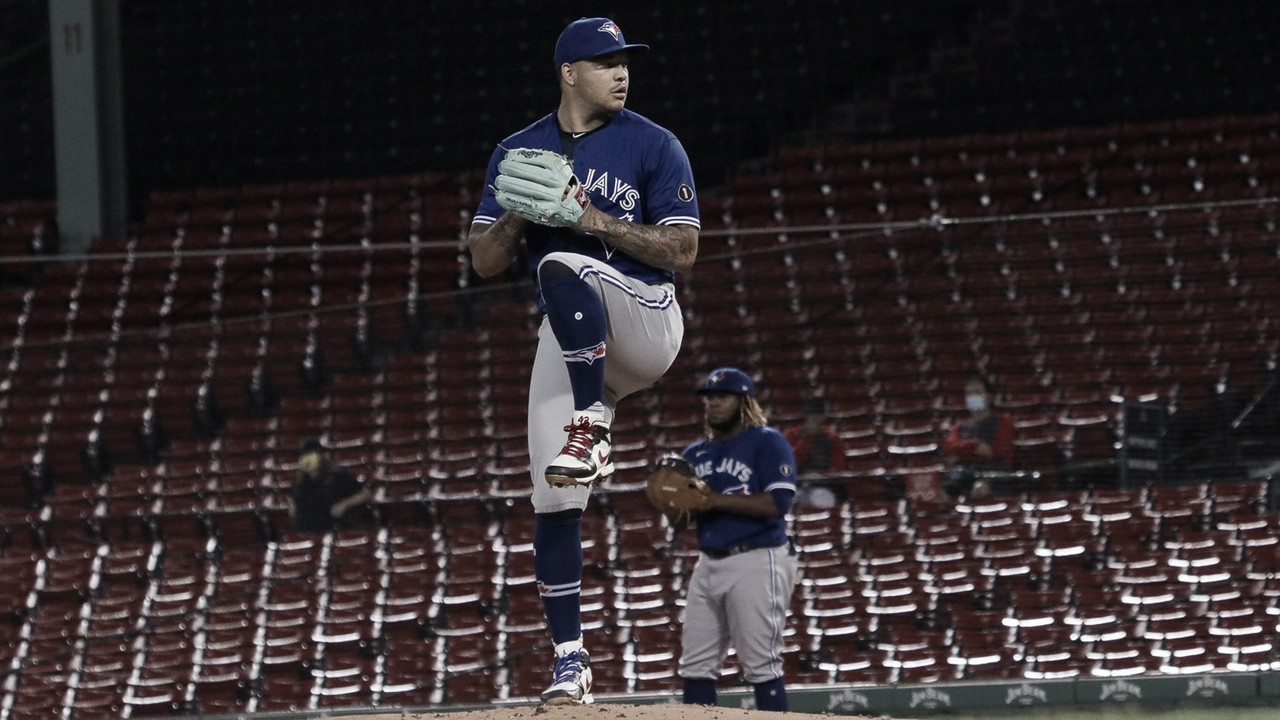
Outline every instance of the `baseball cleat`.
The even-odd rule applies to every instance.
[[[545,476],[548,483],[556,487],[590,486],[599,479],[609,476],[614,472],[609,429],[601,424],[592,424],[587,415],[580,415],[564,428],[569,434],[568,440],[558,455],[545,470]]]
[[[579,705],[592,704],[594,699],[591,693],[592,677],[589,655],[585,649],[577,649],[557,657],[554,664],[552,685],[541,694],[541,700],[543,705]]]

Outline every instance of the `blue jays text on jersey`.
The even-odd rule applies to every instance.
[[[722,458],[718,466],[714,466],[714,461],[703,463],[701,467],[695,467],[695,472],[700,478],[710,476],[714,474],[727,475],[739,479],[744,489],[749,484],[752,472],[751,466],[733,458]]]
[[[639,198],[639,191],[627,182],[619,178],[613,178],[611,187],[608,171],[598,171],[594,168],[588,168],[585,177],[580,178],[584,188],[589,193],[594,193],[599,197],[606,198],[623,210],[632,211],[636,208]],[[632,219],[624,216],[623,219]]]
[[[695,474],[709,486],[712,492],[723,494],[737,494],[786,493],[785,512],[789,507],[796,488],[794,455],[784,436],[775,429],[767,427],[747,428],[725,440],[704,438],[692,443],[682,454],[694,469]],[[781,516],[767,519],[714,511],[708,511],[698,518],[698,540],[700,549],[721,552],[746,544],[758,547],[774,547],[787,543],[785,518]]]

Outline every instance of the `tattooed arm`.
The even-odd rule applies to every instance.
[[[687,225],[642,225],[615,218],[590,206],[574,228],[601,239],[639,261],[657,268],[683,272],[691,268],[696,258],[698,245],[698,228]],[[505,270],[516,258],[528,221],[513,213],[505,213],[493,224],[473,224],[468,237],[468,244],[472,258],[472,266],[481,277],[491,277]]]
[[[471,226],[467,241],[472,260],[472,268],[483,278],[491,277],[508,268],[518,255],[520,246],[528,221],[513,213],[505,213],[495,222],[491,224],[476,223]]]
[[[575,226],[577,230],[588,233],[601,239],[639,261],[656,268],[681,272],[688,271],[693,265],[697,254],[699,233],[697,228],[689,225],[642,225],[615,218],[590,205]]]

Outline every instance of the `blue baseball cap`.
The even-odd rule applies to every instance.
[[[624,50],[647,50],[649,46],[644,44],[627,44],[621,30],[616,23],[607,18],[581,18],[567,25],[557,40],[554,53],[555,67],[559,69],[563,64],[601,56]]]
[[[726,392],[747,396],[754,396],[754,384],[750,377],[741,370],[731,367],[722,367],[711,371],[707,377],[697,389],[698,394],[715,391]]]

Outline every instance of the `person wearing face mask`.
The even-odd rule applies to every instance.
[[[975,471],[1009,471],[1014,457],[1014,427],[1012,419],[1006,414],[996,412],[992,406],[994,390],[989,380],[981,376],[974,376],[967,381],[965,387],[965,400],[969,418],[952,426],[942,445],[942,452],[950,464],[943,487],[949,494],[981,497],[991,493],[988,483],[975,480]]]
[[[836,495],[830,488],[823,486],[822,481],[827,475],[845,472],[847,468],[844,441],[828,422],[826,403],[821,397],[810,397],[805,400],[803,406],[803,423],[784,430],[784,435],[791,447],[796,458],[797,472],[801,486],[797,491],[796,504],[818,507],[833,507],[836,502]]]

